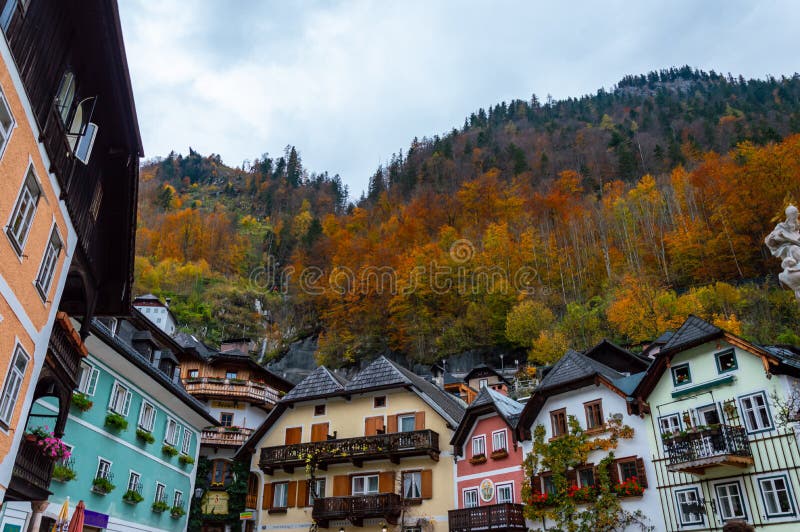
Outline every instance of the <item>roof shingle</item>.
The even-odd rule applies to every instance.
[[[722,333],[721,329],[706,321],[694,315],[690,315],[677,331],[669,339],[664,345],[660,352],[675,350],[690,344],[698,343]]]
[[[345,391],[346,381],[340,377],[333,374],[324,366],[320,366],[311,373],[283,397],[282,401],[289,402],[310,399],[317,397],[326,396]]]

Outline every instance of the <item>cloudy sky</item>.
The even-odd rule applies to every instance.
[[[164,156],[171,150],[187,154],[189,146],[204,154],[219,153],[227,164],[237,166],[264,153],[279,155],[288,143],[298,146],[306,169],[340,174],[356,197],[365,188],[369,175],[394,152],[405,150],[414,136],[431,136],[461,125],[471,111],[516,98],[577,96],[612,86],[624,75],[684,64],[750,78],[798,72],[797,29],[800,25],[800,2],[780,1],[629,2],[437,1],[360,1],[119,0],[123,27],[146,156]]]

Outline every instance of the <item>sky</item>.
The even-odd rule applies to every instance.
[[[279,157],[287,144],[296,145],[307,171],[339,174],[355,198],[365,189],[370,175],[400,149],[405,152],[412,139],[444,133],[462,125],[470,112],[514,99],[579,96],[610,88],[625,75],[682,65],[752,78],[786,75],[799,71],[796,46],[800,15],[800,2],[762,1],[567,2],[436,0],[371,1],[199,0],[119,0],[124,37],[146,157],[166,156],[172,150],[185,155],[190,147],[203,154],[218,153],[226,164],[237,167],[266,153]]]

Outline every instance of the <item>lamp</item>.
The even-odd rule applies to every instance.
[[[202,497],[204,491],[203,488],[196,488],[194,491],[194,497],[198,499]]]
[[[337,532],[345,532],[345,531],[344,527],[340,527],[339,531]]]
[[[387,526],[384,524],[383,523],[381,530],[381,532],[387,532],[388,530]]]

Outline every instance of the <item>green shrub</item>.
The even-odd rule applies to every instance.
[[[76,474],[74,470],[68,466],[58,463],[54,466],[52,478],[58,481],[67,482],[76,479]]]
[[[146,443],[150,444],[154,443],[155,439],[153,435],[150,432],[140,428],[137,428],[136,433],[137,438],[145,442]]]
[[[172,457],[176,456],[178,454],[178,450],[173,446],[168,444],[164,444],[162,447],[162,451],[163,453]]]
[[[123,431],[127,429],[128,425],[128,421],[122,415],[112,412],[106,415],[105,421],[105,425],[115,430]]]
[[[164,501],[157,501],[152,504],[152,510],[155,512],[160,513],[170,508],[170,506]]]
[[[173,506],[171,509],[171,516],[175,518],[178,518],[182,516],[186,513],[184,509],[182,507],[178,506]]]
[[[103,493],[109,493],[115,489],[115,485],[111,481],[106,478],[102,477],[97,477],[92,481],[93,487],[96,491]]]
[[[128,490],[123,496],[123,500],[132,503],[136,504],[140,503],[144,499],[142,495],[136,491],[132,490]]]
[[[81,411],[85,412],[92,408],[93,403],[86,394],[79,392],[74,392],[72,398],[72,402],[71,404]]]
[[[184,465],[193,464],[195,463],[195,459],[190,456],[185,454],[181,454],[179,457],[179,462]]]

